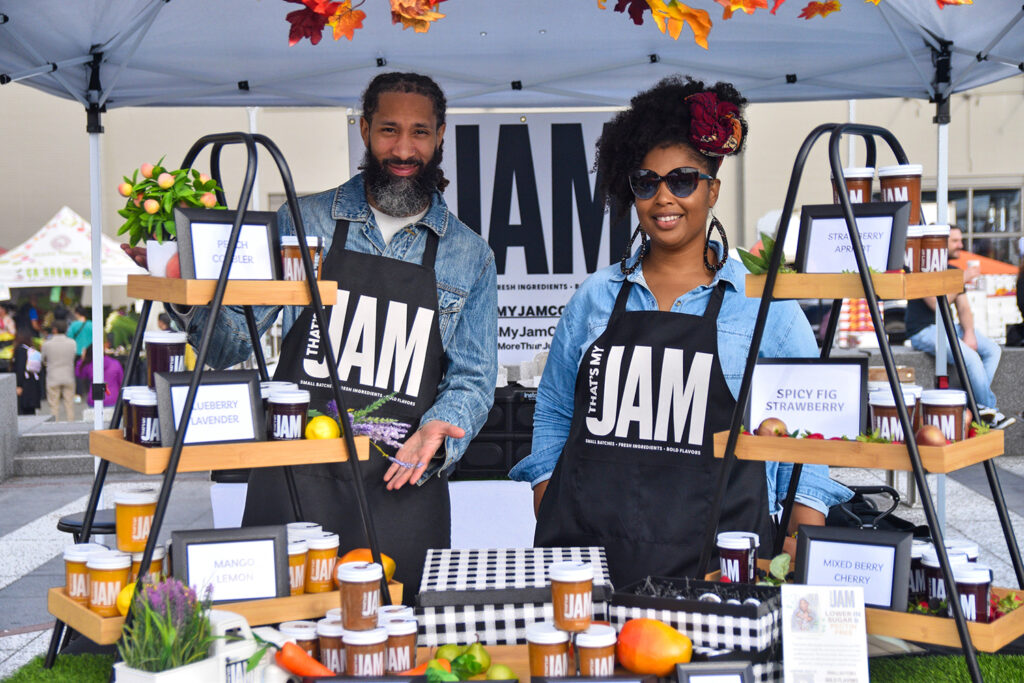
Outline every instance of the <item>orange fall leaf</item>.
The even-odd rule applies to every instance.
[[[353,40],[355,30],[363,28],[362,22],[366,15],[363,11],[352,9],[350,0],[345,0],[328,21],[328,25],[333,26],[333,36],[334,40],[338,40],[344,35],[349,41]]]
[[[816,16],[824,17],[831,13],[839,11],[841,6],[839,0],[829,0],[822,2],[813,1],[803,8],[798,16],[808,20]]]
[[[703,10],[694,9],[676,0],[671,0],[667,3],[663,0],[646,0],[652,11],[652,15],[660,31],[669,35],[674,39],[678,39],[684,24],[689,25],[694,34],[694,42],[704,48],[708,50],[708,37],[712,24],[709,13]]]
[[[940,10],[944,8],[944,6],[955,5],[968,5],[973,4],[973,0],[936,0],[938,6]]]
[[[747,14],[752,14],[758,9],[767,9],[767,0],[715,0],[724,7],[723,20],[729,20],[735,11],[742,11]]]

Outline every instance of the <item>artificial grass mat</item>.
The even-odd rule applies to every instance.
[[[906,656],[877,657],[869,659],[870,680],[875,683],[970,683],[965,661],[962,655],[912,655]],[[1015,683],[1024,680],[1024,655],[995,655],[979,653],[979,664],[984,680],[988,683]]]
[[[6,683],[107,683],[114,663],[114,655],[84,654],[61,654],[56,658],[54,666],[48,670],[43,668],[44,655],[39,655],[6,679]]]

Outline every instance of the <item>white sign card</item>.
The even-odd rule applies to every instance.
[[[858,267],[854,257],[847,224],[844,218],[812,218],[810,224],[810,233],[807,244],[807,257],[803,272],[808,273],[827,273],[858,272]],[[868,267],[882,273],[887,270],[892,224],[893,220],[891,216],[861,216],[855,218]]]
[[[184,442],[188,444],[253,440],[257,437],[253,416],[251,383],[199,385]],[[179,426],[188,390],[188,384],[170,386],[171,402],[173,407],[175,431]]]
[[[784,680],[788,683],[869,683],[865,610],[863,589],[859,587],[819,587],[803,585],[786,584],[781,587],[782,609]]]
[[[277,584],[275,550],[275,540],[266,539],[212,543],[193,543],[185,546],[188,582],[201,593],[206,585],[212,585],[212,601],[221,601],[272,598],[277,596]]]
[[[891,601],[896,548],[892,546],[872,546],[816,540],[808,545],[806,585],[831,586],[851,585],[863,587],[865,603],[875,605],[888,605]]]
[[[275,280],[272,259],[279,258],[279,254],[273,252],[268,238],[267,225],[242,224],[229,275],[229,279],[242,280]],[[222,268],[232,227],[229,223],[192,222],[189,226],[196,279],[217,279]]]
[[[443,195],[450,211],[487,241],[495,256],[497,275],[498,333],[498,361],[506,365],[533,360],[537,354],[548,350],[557,324],[568,301],[588,275],[620,259],[631,233],[632,211],[624,218],[612,220],[596,196],[597,177],[592,171],[596,139],[615,112],[447,114],[443,169],[450,182]],[[359,116],[350,116],[348,129],[350,171],[355,174],[366,150],[359,133]]]
[[[854,359],[849,361],[784,359],[760,359],[755,366],[751,386],[747,425],[752,433],[764,419],[771,417],[782,419],[790,432],[798,430],[821,434],[826,438],[845,436],[852,439],[859,435],[865,423],[866,401],[864,390],[866,386],[866,360]]]

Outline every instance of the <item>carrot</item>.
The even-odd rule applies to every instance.
[[[294,674],[302,676],[334,676],[335,672],[320,663],[299,646],[291,642],[286,642],[275,654],[275,659],[278,665]]]
[[[397,673],[396,675],[403,676],[420,676],[425,675],[427,669],[432,662],[436,662],[442,669],[450,673],[451,671],[451,665],[448,659],[440,658],[438,659],[431,659],[414,668]]]

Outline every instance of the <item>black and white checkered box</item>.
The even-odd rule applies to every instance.
[[[733,605],[722,602],[704,602],[697,599],[701,594],[723,589],[721,584],[689,579],[670,579],[654,578],[657,584],[683,590],[687,598],[667,597],[655,597],[636,593],[641,582],[627,586],[614,593],[609,611],[610,621],[619,631],[626,621],[636,618],[650,618],[663,621],[690,637],[695,647],[756,652],[768,650],[780,643],[781,633],[780,611],[781,600],[778,588],[743,584],[734,584],[726,590],[736,593],[737,599],[756,598],[760,605]]]
[[[595,569],[593,596],[594,619],[607,620],[607,603],[613,592],[602,547],[566,547],[560,548],[471,549],[432,549],[428,551],[416,611],[420,626],[419,646],[436,646],[448,643],[470,643],[478,636],[483,645],[525,644],[525,627],[539,621],[551,621],[553,616],[547,567],[553,563],[570,561],[589,562]]]

